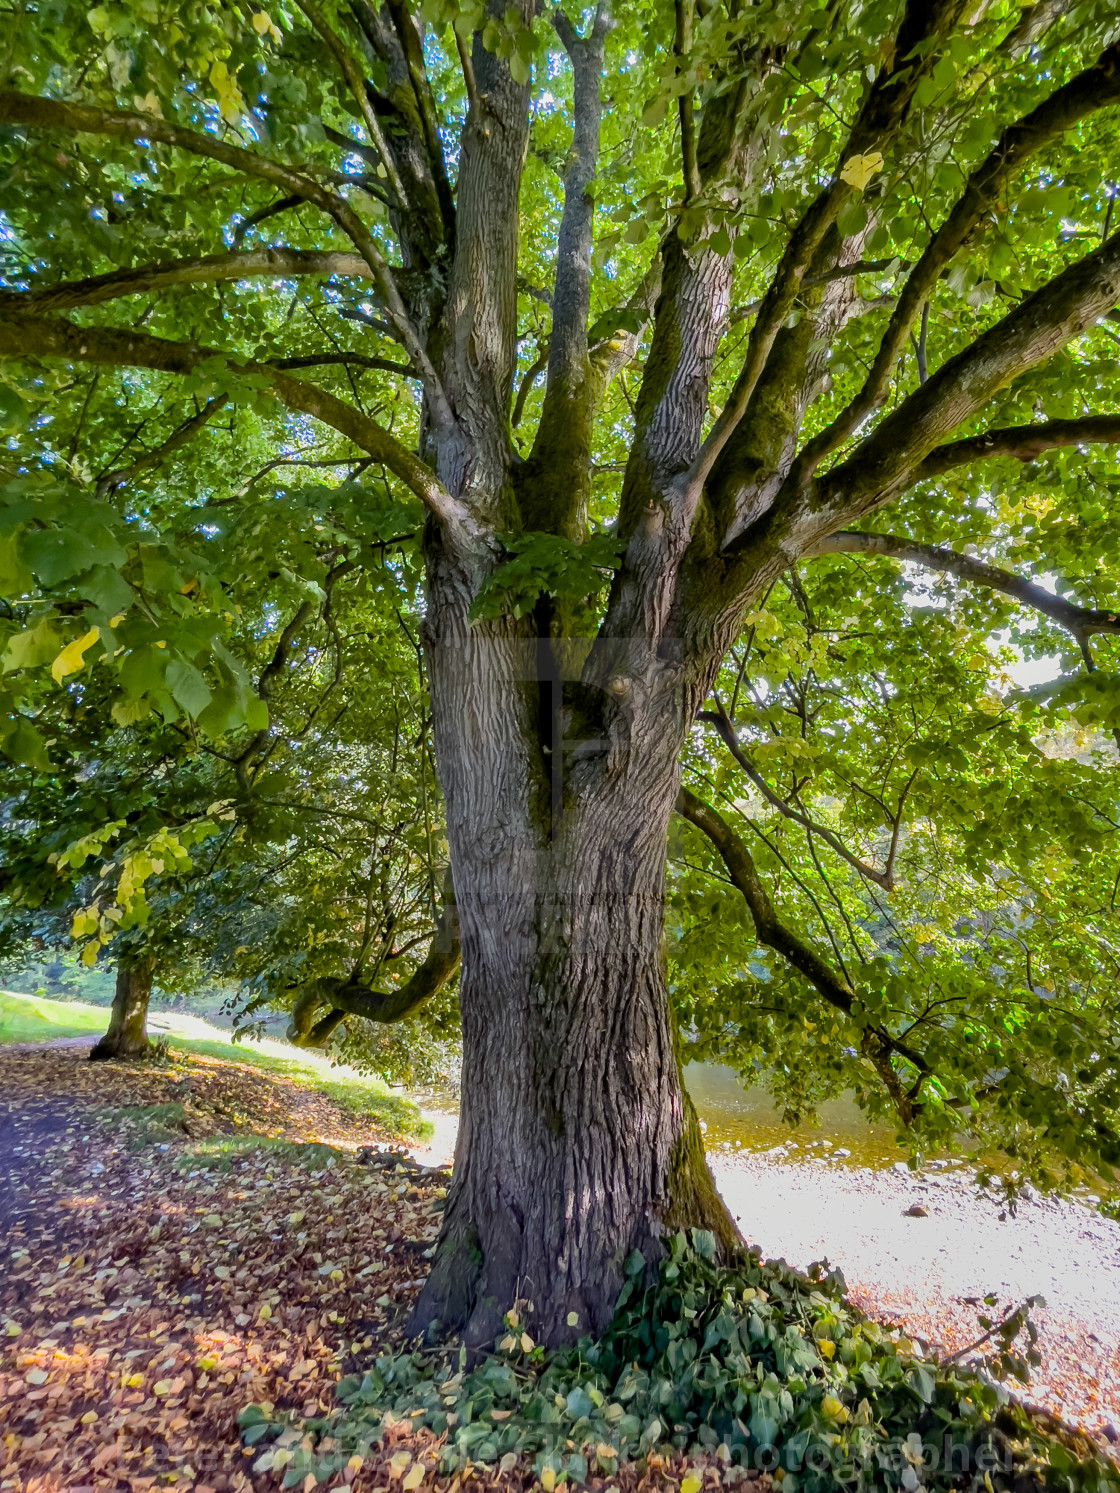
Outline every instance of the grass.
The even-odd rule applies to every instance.
[[[169,1057],[179,1052],[231,1062],[242,1063],[262,1071],[282,1076],[306,1089],[323,1095],[358,1120],[371,1122],[395,1140],[423,1140],[429,1138],[433,1130],[411,1101],[392,1091],[382,1080],[332,1071],[328,1077],[322,1068],[297,1057],[287,1058],[263,1052],[249,1042],[235,1042],[223,1038],[203,1039],[172,1035],[166,1039]],[[0,1044],[48,1041],[68,1037],[101,1036],[108,1022],[105,1009],[11,992],[0,992]]]
[[[249,1043],[171,1036],[168,1051],[184,1050],[195,1055],[245,1063],[260,1070],[283,1076],[305,1088],[320,1093],[360,1120],[368,1120],[396,1139],[428,1139],[432,1133],[431,1124],[423,1119],[412,1102],[393,1092],[379,1079],[341,1074],[326,1078],[321,1069],[296,1058],[289,1059],[262,1052]]]
[[[302,1142],[255,1135],[220,1135],[206,1138],[185,1149],[176,1159],[175,1165],[182,1169],[228,1172],[234,1160],[250,1153],[267,1152],[278,1161],[293,1161],[313,1171],[321,1171],[336,1159],[349,1159],[347,1153],[320,1142]]]
[[[184,1106],[179,1101],[146,1106],[127,1106],[110,1109],[103,1112],[103,1117],[110,1122],[125,1122],[130,1128],[130,1147],[136,1149],[151,1143],[180,1138],[183,1133],[185,1114]]]
[[[0,1044],[50,1041],[60,1038],[100,1035],[105,1031],[108,1018],[105,1010],[72,1003],[64,1003],[38,997],[0,991]]]

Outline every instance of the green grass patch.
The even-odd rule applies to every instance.
[[[284,1076],[303,1087],[320,1093],[360,1120],[373,1124],[395,1139],[428,1139],[432,1133],[432,1124],[422,1118],[415,1104],[392,1091],[378,1079],[345,1075],[326,1077],[320,1069],[295,1058],[289,1059],[262,1052],[251,1044],[171,1036],[169,1040],[169,1052],[182,1051],[223,1060],[243,1062],[262,1071]]]
[[[228,1172],[234,1161],[249,1155],[265,1153],[279,1161],[297,1163],[312,1171],[320,1171],[335,1161],[348,1159],[348,1153],[318,1142],[301,1142],[255,1135],[210,1136],[189,1146],[176,1157],[175,1166],[181,1169],[206,1169]]]
[[[604,1337],[548,1353],[532,1344],[532,1322],[507,1318],[508,1330],[493,1352],[468,1371],[455,1348],[381,1356],[363,1376],[349,1376],[338,1384],[339,1411],[308,1423],[251,1405],[239,1417],[244,1441],[262,1448],[255,1470],[284,1467],[287,1486],[299,1485],[309,1472],[324,1483],[356,1452],[364,1454],[396,1423],[428,1427],[439,1440],[427,1457],[426,1471],[458,1472],[468,1463],[530,1466],[544,1489],[615,1475],[620,1464],[666,1458],[704,1459],[723,1467],[722,1482],[780,1469],[782,1493],[836,1493],[836,1489],[903,1493],[955,1489],[1118,1493],[1120,1472],[1082,1437],[1053,1430],[1018,1405],[994,1377],[925,1356],[905,1338],[866,1318],[846,1300],[840,1274],[805,1276],[746,1251],[732,1269],[716,1263],[714,1237],[699,1230],[673,1238],[651,1286],[640,1254],[631,1257],[614,1318]],[[692,1474],[680,1486],[698,1493],[703,1480]]]
[[[329,1077],[322,1069],[296,1056],[289,1058],[263,1052],[249,1042],[195,1038],[173,1035],[159,1036],[156,1045],[172,1057],[177,1052],[246,1064],[259,1070],[284,1077],[333,1101],[357,1120],[373,1124],[391,1138],[401,1140],[427,1140],[433,1132],[430,1123],[423,1119],[415,1105],[376,1078],[331,1072]],[[0,992],[0,1043],[36,1042],[76,1036],[101,1036],[108,1023],[104,1009],[11,992]]]
[[[0,992],[0,1044],[40,1042],[66,1037],[99,1036],[104,1033],[109,1020],[105,1010],[9,992]]]
[[[160,1104],[145,1106],[123,1106],[101,1111],[101,1118],[112,1124],[124,1124],[129,1130],[131,1148],[138,1148],[149,1144],[183,1137],[186,1116],[183,1104],[178,1102],[168,1102]]]

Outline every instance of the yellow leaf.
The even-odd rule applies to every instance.
[[[268,14],[262,10],[255,13],[252,18],[253,29],[261,36],[270,35],[273,41],[279,43],[283,40],[280,32]]]
[[[506,1352],[512,1352],[516,1346],[516,1340],[512,1335],[508,1335],[499,1342],[499,1351]]]
[[[847,1409],[835,1395],[826,1395],[821,1402],[821,1410],[825,1417],[836,1422],[842,1423],[848,1419],[849,1413]]]
[[[835,1345],[831,1340],[825,1339],[819,1339],[816,1345],[822,1357],[828,1360],[833,1359],[835,1354]]]
[[[15,1321],[10,1319],[5,1321],[4,1326],[5,1334],[9,1337],[15,1337],[19,1335],[22,1329]]]
[[[56,683],[61,683],[64,678],[81,670],[84,665],[83,655],[100,636],[99,629],[95,626],[67,645],[57,656],[51,666],[51,674]]]
[[[135,95],[133,102],[137,110],[158,118],[162,118],[162,111],[159,98],[154,91],[150,91],[146,96]],[[117,622],[111,622],[110,626],[115,626]]]
[[[412,1460],[411,1454],[406,1451],[398,1451],[391,1459],[389,1465],[389,1472],[391,1477],[398,1479],[402,1477]]]
[[[156,1396],[162,1397],[170,1395],[172,1387],[172,1381],[167,1379],[162,1379],[155,1382],[152,1388],[152,1393]]]
[[[554,1470],[547,1466],[541,1469],[540,1478],[541,1484],[546,1493],[553,1493],[556,1481],[556,1475]]]
[[[520,1343],[523,1352],[528,1353],[532,1351],[535,1345],[533,1340],[528,1333],[523,1332],[521,1336]]]
[[[680,1493],[700,1493],[701,1485],[701,1479],[694,1474],[690,1474],[683,1479],[680,1485]]]
[[[572,1311],[567,1314],[566,1322],[569,1327],[576,1327],[579,1323],[579,1317],[577,1312]]]
[[[261,1305],[258,1312],[258,1320],[263,1322],[269,1320],[272,1315],[272,1307],[266,1302]]]
[[[883,163],[883,155],[877,151],[864,155],[853,155],[846,160],[840,172],[841,180],[860,191],[864,190],[872,178],[881,170]]]
[[[425,1476],[425,1469],[423,1463],[417,1462],[403,1479],[402,1487],[407,1493],[411,1493],[419,1487]]]

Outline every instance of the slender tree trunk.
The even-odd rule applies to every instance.
[[[90,1053],[91,1061],[144,1057],[151,1051],[146,1025],[152,983],[153,967],[149,961],[129,963],[118,963],[116,986],[109,1028]]]
[[[691,1225],[711,1229],[726,1252],[739,1237],[707,1170],[696,1114],[684,1090],[661,949],[667,823],[677,792],[676,760],[683,716],[672,684],[652,690],[629,711],[615,710],[604,736],[574,742],[550,735],[549,687],[532,680],[541,642],[516,635],[515,623],[465,625],[454,605],[429,609],[428,644],[435,738],[445,796],[462,951],[463,1100],[454,1176],[436,1260],[413,1317],[413,1328],[462,1328],[471,1346],[489,1345],[516,1301],[534,1339],[551,1343],[606,1327],[620,1286],[624,1261],[636,1249],[651,1263],[659,1257],[663,1235]]]

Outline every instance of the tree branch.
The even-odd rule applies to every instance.
[[[731,394],[681,484],[693,504],[718,457],[746,411],[778,333],[790,313],[820,247],[844,206],[858,194],[858,189],[844,180],[845,165],[851,160],[884,151],[907,118],[917,86],[938,57],[938,44],[955,24],[963,7],[963,0],[908,0],[889,63],[880,70],[844,147],[838,169],[828,187],[811,204],[792,233],[751,329],[745,359]]]
[[[1031,113],[1006,128],[985,161],[973,172],[964,191],[940,229],[933,236],[906,281],[876,353],[873,365],[859,393],[828,427],[809,442],[795,466],[800,480],[811,474],[825,457],[838,448],[885,399],[890,374],[908,339],[912,327],[942,273],[1005,194],[1010,178],[1034,155],[1088,115],[1120,101],[1120,46],[1118,42],[1104,51],[1094,64],[1054,92]]]
[[[743,896],[760,942],[776,951],[813,986],[829,1004],[851,1018],[855,1001],[854,991],[841,980],[810,946],[778,918],[748,849],[722,817],[683,785],[676,803],[677,812],[702,832],[717,850],[733,884]],[[911,1093],[904,1088],[890,1061],[891,1052],[898,1052],[923,1075],[930,1070],[922,1057],[883,1028],[863,1027],[860,1050],[872,1061],[904,1124],[911,1124],[918,1110]]]
[[[97,479],[95,490],[98,498],[104,498],[124,485],[140,472],[159,465],[164,458],[188,443],[204,426],[228,404],[228,395],[222,394],[209,400],[203,409],[182,424],[161,444],[140,456],[128,466],[114,470]]]
[[[322,13],[312,0],[295,0],[299,7],[325,42],[338,65],[352,96],[357,104],[367,131],[383,166],[398,206],[406,213],[410,210],[407,194],[371,103],[365,80],[350,51],[329,25]]]
[[[1009,456],[1023,462],[1032,462],[1049,449],[1087,444],[1120,444],[1120,413],[1067,420],[1059,420],[1032,425],[988,430],[979,435],[935,448],[916,469],[914,481],[932,479],[955,467],[987,458]]]
[[[379,1023],[394,1023],[408,1017],[442,988],[455,973],[460,957],[457,919],[449,877],[444,886],[444,914],[439,918],[426,958],[403,985],[390,991],[374,991],[353,976],[346,979],[325,978],[316,981],[299,995],[293,1007],[286,1037],[297,1047],[321,1047],[348,1014]],[[316,1022],[316,1013],[324,1004],[330,1009]]]
[[[440,382],[406,310],[388,265],[364,224],[345,199],[326,188],[305,173],[245,149],[149,115],[123,110],[111,110],[2,90],[0,94],[0,124],[18,124],[37,128],[62,129],[134,140],[152,140],[218,161],[245,175],[261,178],[314,204],[335,221],[357,247],[379,289],[394,330],[422,378],[436,430],[449,436],[456,424]]]
[[[283,370],[296,370],[321,366],[336,366],[355,367],[370,371],[381,371],[417,379],[417,373],[410,365],[379,357],[347,352],[323,353],[300,356],[270,359],[269,366]]]
[[[979,559],[942,547],[915,542],[900,536],[841,531],[827,537],[806,554],[807,559],[828,555],[850,553],[882,555],[915,564],[927,569],[950,574],[1001,592],[1047,616],[1070,632],[1079,643],[1091,635],[1103,633],[1120,635],[1120,613],[1078,606],[1021,577]]]
[[[701,196],[702,188],[697,152],[697,144],[692,89],[686,89],[678,97],[678,109],[681,143],[683,184],[686,201]],[[674,53],[678,60],[678,76],[681,70],[679,63],[691,50],[694,0],[675,0],[675,22]]]
[[[74,363],[143,367],[174,374],[187,374],[205,360],[227,356],[216,349],[180,344],[122,329],[78,327],[62,318],[13,313],[0,305],[0,357],[61,358]],[[242,372],[266,376],[280,403],[329,424],[391,470],[450,530],[459,527],[468,519],[465,507],[449,495],[426,464],[362,412],[319,387],[293,378],[269,364],[246,360],[236,365]]]
[[[268,247],[223,253],[175,261],[165,261],[23,292],[0,292],[0,305],[26,306],[38,311],[58,311],[100,304],[122,297],[165,289],[172,285],[210,283],[257,277],[284,278],[317,275],[372,279],[370,268],[362,256],[346,251],[316,251]]]
[[[582,39],[564,13],[557,8],[551,19],[572,64],[574,100],[573,138],[564,179],[564,199],[559,229],[544,403],[524,483],[526,527],[582,537],[590,484],[590,449],[596,390],[589,365],[588,338],[594,200],[592,190],[598,159],[601,110],[600,78],[603,62],[603,40],[610,26],[605,5],[600,4],[588,37]]]
[[[774,792],[745,752],[733,724],[721,705],[718,712],[699,712],[697,720],[714,725],[734,759],[771,805],[784,817],[799,824],[808,832],[817,836],[861,875],[888,891],[894,886],[893,858],[884,871],[877,870],[852,853],[833,832],[792,807]]]
[[[1050,358],[1055,352],[1100,320],[1120,299],[1120,234],[1116,234],[1097,250],[1078,261],[1015,307],[1007,316],[938,369],[875,428],[848,459],[831,470],[799,498],[800,478],[792,472],[784,490],[785,500],[814,527],[835,517],[843,525],[883,504],[909,485],[939,442],[968,419],[1008,382]],[[824,535],[819,532],[808,539],[807,547]]]

